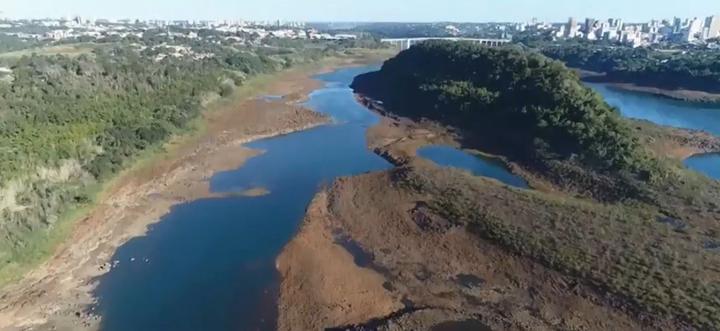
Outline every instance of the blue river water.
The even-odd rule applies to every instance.
[[[447,146],[433,145],[423,147],[418,150],[418,155],[435,163],[442,166],[447,166],[465,169],[478,176],[492,177],[508,185],[520,188],[528,188],[528,184],[524,179],[509,172],[503,163],[497,160],[481,156],[472,155],[463,151]]]
[[[95,308],[102,317],[101,330],[149,330],[274,330],[276,316],[275,299],[278,277],[275,267],[275,260],[284,245],[291,239],[304,215],[306,207],[322,185],[331,183],[335,178],[390,168],[390,164],[366,149],[365,129],[378,121],[378,117],[356,102],[352,92],[348,87],[353,77],[377,67],[358,67],[338,71],[316,77],[326,83],[325,87],[312,93],[307,105],[317,111],[329,114],[335,119],[335,123],[310,130],[255,142],[247,145],[267,152],[249,160],[239,169],[213,175],[210,188],[215,192],[233,192],[255,187],[265,187],[271,194],[259,197],[232,197],[200,200],[177,206],[159,222],[151,226],[146,236],[132,239],[117,250],[112,259],[121,262],[107,274],[101,277],[95,293],[98,303]]]
[[[702,173],[712,178],[720,180],[720,154],[704,154],[700,155],[696,155],[689,158],[685,161],[686,166],[697,171]]]
[[[662,125],[684,128],[703,130],[720,136],[720,105],[703,104],[673,100],[648,94],[618,90],[603,84],[586,84],[601,94],[609,104],[618,108],[623,116],[639,119],[644,119]],[[712,178],[720,179],[720,155],[696,155],[686,160],[685,164],[689,168],[702,173]]]

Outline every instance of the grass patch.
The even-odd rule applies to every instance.
[[[720,329],[720,254],[708,248],[708,243],[716,242],[720,237],[720,225],[716,223],[717,211],[715,206],[706,206],[707,210],[698,211],[707,195],[720,196],[717,186],[704,183],[706,187],[690,211],[685,211],[685,202],[669,199],[658,205],[635,202],[631,204],[602,204],[591,200],[531,191],[511,189],[492,184],[483,179],[448,169],[406,169],[397,176],[401,184],[431,196],[429,206],[438,214],[468,229],[474,234],[511,252],[539,262],[550,268],[570,276],[576,277],[602,292],[608,291],[623,299],[639,312],[646,312],[661,318],[671,318],[687,322],[700,329]],[[699,178],[688,175],[686,182],[693,187]]]

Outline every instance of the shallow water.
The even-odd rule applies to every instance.
[[[684,163],[690,168],[702,173],[711,178],[715,179],[720,180],[720,154],[704,154],[700,155],[696,155],[689,158]]]
[[[610,105],[617,107],[623,116],[650,121],[662,125],[706,131],[720,136],[720,105],[703,104],[673,100],[667,98],[641,93],[619,90],[604,84],[593,84],[586,84],[600,93]],[[716,179],[720,179],[720,155],[702,155],[689,158],[685,163],[687,167]]]
[[[326,75],[317,76],[328,85],[312,93],[307,104],[315,110],[332,115],[337,123],[306,131],[250,143],[249,147],[264,150],[264,154],[251,159],[240,169],[215,174],[210,181],[213,192],[239,192],[258,187],[266,188],[271,193],[258,197],[233,196],[226,198],[201,200],[177,206],[159,222],[151,226],[146,236],[133,239],[118,249],[112,259],[120,261],[116,268],[101,278],[94,295],[99,299],[96,309],[103,317],[101,330],[274,330],[276,314],[275,301],[278,278],[274,262],[284,245],[291,239],[304,215],[306,207],[322,185],[331,183],[335,178],[390,168],[390,164],[366,149],[365,132],[367,127],[377,122],[377,117],[355,101],[352,91],[347,87],[355,75],[377,67],[342,69]]]
[[[423,147],[418,150],[418,155],[439,165],[463,169],[469,171],[475,175],[493,178],[505,184],[520,188],[528,188],[528,184],[523,178],[513,174],[507,169],[503,163],[498,160],[477,155],[473,155],[449,146],[432,145]]]

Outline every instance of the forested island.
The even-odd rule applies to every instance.
[[[543,159],[556,157],[565,158],[576,156],[585,164],[600,169],[640,171],[649,167],[618,114],[597,95],[586,88],[560,63],[537,54],[508,49],[497,49],[476,47],[466,43],[451,43],[431,41],[409,50],[386,62],[378,73],[359,77],[353,85],[361,91],[381,92],[383,101],[391,108],[411,111],[413,116],[439,119],[487,137],[499,138],[495,147],[515,154],[517,158]]]
[[[528,52],[517,49],[497,49],[477,47],[470,44],[431,41],[402,53],[385,63],[381,71],[358,77],[353,85],[359,92],[379,97],[389,109],[396,109],[413,118],[426,117],[464,129],[486,150],[505,155],[538,171],[563,185],[581,186],[580,190],[594,190],[597,198],[618,199],[642,195],[644,183],[656,181],[668,175],[662,165],[639,146],[628,125],[613,108],[606,104],[599,95],[584,87],[574,74],[561,63],[534,52]]]
[[[720,195],[718,183],[686,170],[660,148],[650,148],[651,143],[675,134],[670,129],[624,119],[596,93],[582,85],[577,75],[560,62],[531,50],[516,48],[492,49],[466,43],[431,41],[415,46],[385,63],[380,71],[357,77],[353,86],[366,103],[392,116],[403,116],[416,122],[431,121],[457,130],[463,147],[477,149],[505,158],[537,188],[536,192],[497,189],[493,186],[450,171],[426,170],[424,163],[410,159],[394,159],[401,168],[388,177],[398,189],[424,197],[413,212],[423,211],[422,218],[412,213],[410,219],[429,227],[428,233],[443,232],[429,224],[451,224],[467,230],[483,242],[564,275],[562,283],[570,282],[593,289],[588,292],[574,288],[585,297],[606,297],[607,305],[628,313],[649,328],[673,330],[679,328],[717,329],[720,325],[716,298],[720,290],[718,283],[704,281],[718,277],[720,258],[711,250],[719,232],[716,200]],[[331,202],[350,192],[338,187],[329,191]],[[377,147],[386,155],[395,155],[392,145]],[[369,175],[344,186],[380,179]],[[329,201],[329,211],[337,207]]]

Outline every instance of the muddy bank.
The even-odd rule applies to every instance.
[[[315,66],[284,72],[240,90],[232,100],[222,100],[204,115],[205,130],[198,136],[180,139],[168,144],[167,152],[141,166],[128,171],[117,180],[92,211],[76,224],[71,238],[57,250],[51,259],[33,270],[22,280],[0,290],[0,330],[95,330],[99,325],[99,318],[86,308],[95,301],[90,294],[97,284],[92,281],[112,268],[111,256],[116,249],[130,239],[144,234],[150,224],[156,222],[175,205],[216,195],[209,191],[209,178],[216,172],[238,168],[248,159],[263,152],[243,147],[246,142],[310,128],[327,122],[328,118],[298,105],[306,99],[308,93],[320,87],[321,83],[311,79],[314,74],[366,61],[366,59],[347,59],[320,63]],[[275,100],[259,98],[264,95],[280,95],[285,97]],[[259,188],[245,194],[259,195],[267,193]]]
[[[701,103],[720,103],[720,94],[701,91],[680,89],[670,90],[656,87],[642,86],[631,83],[617,83],[609,82],[608,85],[613,88],[626,91],[644,93],[676,100]]]
[[[279,309],[278,330],[319,330],[331,326],[361,323],[371,317],[388,315],[403,307],[399,299],[392,296],[390,291],[383,286],[385,281],[383,276],[373,270],[356,265],[354,256],[344,248],[338,241],[341,234],[336,232],[341,230],[334,222],[333,216],[328,209],[328,193],[322,192],[317,195],[308,208],[307,215],[301,229],[294,239],[288,244],[277,260],[277,267],[283,280],[281,286],[279,301]]]
[[[720,103],[720,94],[705,91],[681,89],[671,89],[652,86],[639,85],[631,82],[621,82],[608,78],[607,74],[574,68],[572,69],[576,71],[583,81],[591,83],[599,83],[606,84],[612,88],[625,91],[649,94],[666,98],[683,101],[702,103]]]
[[[648,121],[638,120],[628,120],[631,124],[644,146],[646,146],[657,155],[663,157],[667,157],[672,159],[683,160],[691,156],[698,154],[715,153],[720,152],[720,137],[703,131],[659,126]]]

